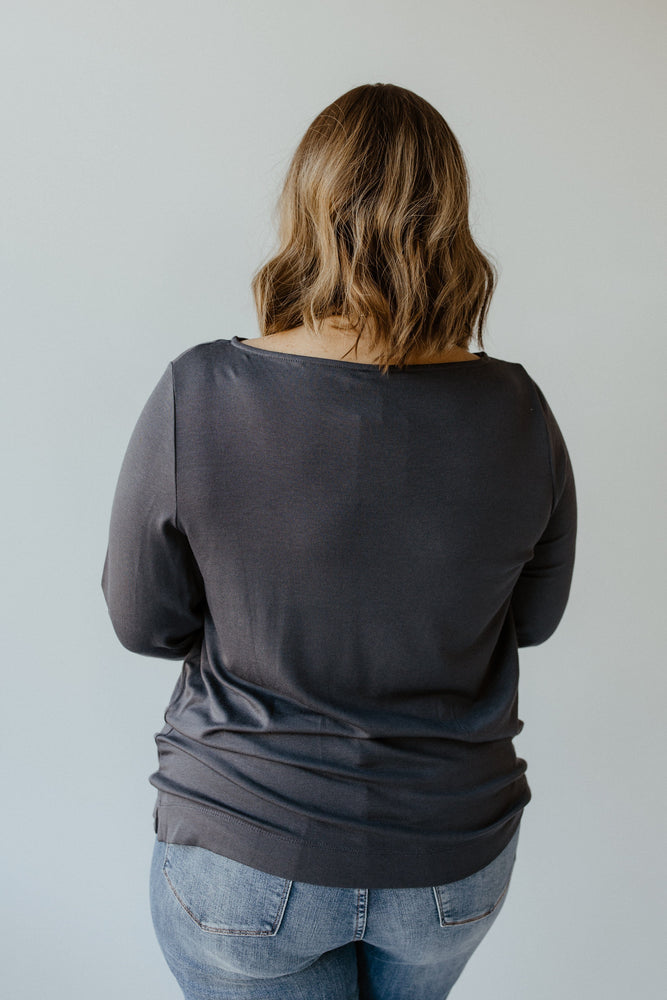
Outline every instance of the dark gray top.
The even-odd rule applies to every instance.
[[[197,845],[278,876],[332,886],[377,888],[436,885],[460,879],[491,862],[509,842],[531,797],[524,760],[515,755],[512,739],[524,726],[517,713],[518,647],[541,644],[555,631],[567,605],[574,565],[577,511],[573,471],[563,436],[542,392],[521,365],[478,353],[479,360],[393,368],[385,376],[372,364],[305,357],[256,348],[235,337],[195,345],[169,363],[140,414],[126,451],[114,496],[101,586],[121,645],[141,655],[184,661],[156,740],[159,768],[148,779],[157,790],[153,825],[160,841]]]

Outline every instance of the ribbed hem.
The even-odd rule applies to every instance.
[[[364,844],[351,848],[330,840],[309,840],[276,833],[221,810],[198,805],[178,796],[159,791],[153,814],[155,833],[159,841],[201,847],[265,872],[296,881],[332,887],[359,888],[414,888],[440,885],[460,880],[491,863],[509,843],[519,826],[525,805],[531,796],[528,790],[526,800],[518,804],[514,813],[483,833],[453,844],[451,839],[434,848],[432,839],[427,847],[420,844],[418,834],[412,838],[408,851],[405,846],[391,848],[370,834]]]

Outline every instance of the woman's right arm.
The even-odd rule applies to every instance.
[[[541,389],[534,383],[547,428],[554,493],[550,519],[535,546],[533,557],[525,564],[512,593],[511,604],[519,647],[540,645],[554,633],[562,618],[568,602],[575,560],[577,525],[577,502],[574,475],[567,447],[557,422]]]

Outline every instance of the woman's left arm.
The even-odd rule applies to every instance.
[[[122,464],[112,504],[108,543],[101,584],[114,630],[123,647],[139,654],[170,659],[183,658],[202,635],[206,603],[204,583],[187,537],[178,525],[177,508],[175,446],[175,412],[172,363],[170,362],[144,406],[130,439]]]

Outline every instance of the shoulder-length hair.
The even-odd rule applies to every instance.
[[[251,287],[263,337],[303,325],[319,334],[321,320],[340,316],[348,326],[335,328],[358,333],[355,348],[364,332],[382,373],[387,374],[389,364],[403,367],[408,356],[431,357],[453,347],[467,348],[477,323],[477,341],[483,349],[483,329],[498,271],[476,244],[469,229],[469,179],[463,153],[451,129],[437,110],[417,94],[393,84],[375,83],[354,87],[323,110],[311,123],[294,153],[277,204],[279,248],[253,275]]]

